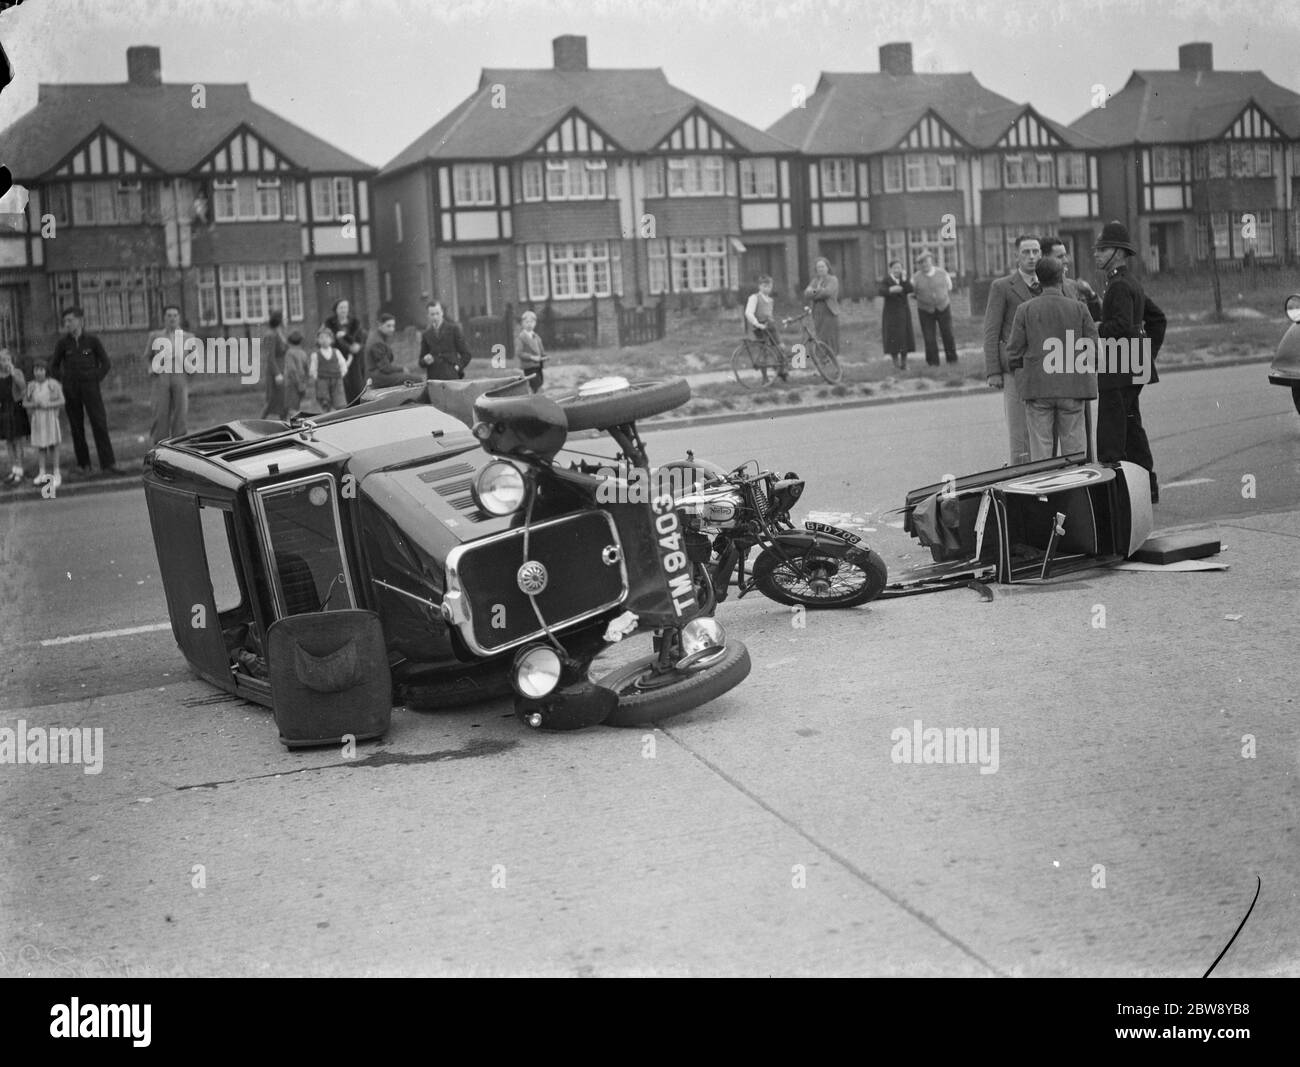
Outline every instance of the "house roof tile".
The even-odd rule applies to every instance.
[[[0,153],[19,179],[35,180],[49,172],[101,125],[108,129],[156,167],[169,174],[187,174],[243,124],[295,165],[311,171],[369,171],[375,169],[252,100],[247,84],[206,84],[205,107],[192,107],[192,87],[187,84],[165,84],[149,88],[123,83],[115,84],[41,84],[36,106],[0,134]]]

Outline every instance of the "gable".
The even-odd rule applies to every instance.
[[[195,169],[199,173],[215,174],[220,173],[260,173],[293,170],[294,165],[246,125],[241,125],[200,163]]]
[[[1253,99],[1221,135],[1222,139],[1231,140],[1264,140],[1283,139],[1283,135],[1278,128],[1255,103]]]
[[[123,140],[101,125],[70,152],[54,169],[53,175],[57,177],[108,176],[158,174],[158,168],[148,161]]]
[[[999,148],[1062,148],[1067,147],[1064,141],[1030,109],[1026,109],[994,145]]]
[[[539,154],[578,154],[589,153],[602,154],[610,151],[621,152],[622,148],[596,125],[575,108],[543,137],[532,150]]]
[[[736,144],[721,128],[711,121],[699,109],[694,109],[655,146],[657,151],[721,151],[736,150]]]
[[[900,149],[962,149],[966,147],[965,141],[958,135],[932,111],[928,112],[916,123],[900,141],[896,147]]]

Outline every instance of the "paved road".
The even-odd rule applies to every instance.
[[[1164,524],[1219,520],[1232,571],[1181,575],[1089,573],[1046,588],[1002,591],[991,605],[967,591],[810,615],[801,629],[787,610],[757,598],[725,607],[723,621],[751,647],[756,671],[739,690],[652,733],[600,729],[567,736],[524,733],[503,702],[434,716],[397,711],[389,737],[348,762],[332,751],[290,755],[278,745],[270,715],[191,680],[165,631],[42,646],[39,641],[159,623],[166,615],[139,491],[10,506],[1,511],[5,665],[0,720],[104,727],[104,769],[1,766],[0,956],[21,973],[291,974],[296,973],[541,973],[1200,974],[1228,940],[1262,879],[1261,901],[1217,974],[1300,973],[1294,667],[1300,593],[1300,423],[1284,390],[1265,385],[1259,367],[1172,375],[1144,397],[1165,491],[1156,517]],[[1000,399],[979,396],[649,434],[650,454],[660,462],[691,449],[723,464],[755,457],[808,477],[807,509],[863,529],[894,570],[922,555],[892,524],[907,487],[1002,463]],[[897,732],[932,726],[999,730],[999,768],[898,763]],[[1242,496],[1242,476],[1254,476],[1256,496]]]

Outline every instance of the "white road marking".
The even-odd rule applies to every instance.
[[[1214,479],[1206,478],[1195,478],[1185,480],[1165,483],[1161,483],[1160,488],[1164,489],[1214,483]]]
[[[91,633],[65,636],[41,640],[40,645],[44,647],[84,642],[94,640],[115,638],[170,629],[172,625],[168,622]]]

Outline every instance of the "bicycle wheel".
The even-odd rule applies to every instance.
[[[778,364],[775,355],[769,346],[756,341],[745,340],[733,353],[731,363],[734,375],[739,384],[748,389],[755,389],[770,385],[777,377]]]
[[[825,381],[831,384],[836,384],[842,379],[843,371],[836,356],[827,343],[821,340],[814,340],[809,347],[809,353],[818,372]]]

